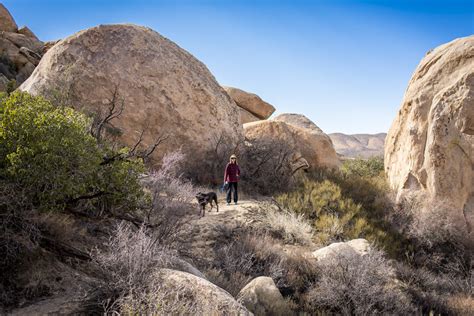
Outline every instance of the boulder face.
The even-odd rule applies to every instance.
[[[313,122],[310,120],[305,116],[300,114],[290,113],[283,113],[273,118],[273,120],[277,121],[281,121],[294,126],[300,128],[304,129],[314,134],[325,135],[323,131]]]
[[[158,278],[157,282],[160,282],[161,290],[166,293],[179,293],[181,300],[188,305],[192,306],[195,313],[201,315],[252,315],[244,306],[233,298],[229,293],[204,279],[188,273],[169,269],[161,269],[158,274]],[[175,301],[179,295],[168,295],[169,302],[163,302],[167,305],[171,305],[173,298]]]
[[[240,89],[231,87],[223,87],[228,94],[235,102],[239,107],[249,112],[259,119],[263,120],[269,118],[275,109],[272,105],[262,100],[258,95],[244,91]]]
[[[268,137],[282,140],[290,144],[294,145],[297,152],[296,155],[302,157],[308,162],[310,167],[316,167],[335,168],[339,167],[340,163],[331,141],[329,137],[311,121],[303,115],[297,114],[281,114],[273,119],[244,124],[245,137],[250,140],[257,138]]]
[[[474,45],[474,36],[457,39],[438,47],[427,54],[416,69],[409,83],[400,109],[388,133],[385,144],[385,169],[391,185],[398,193],[399,198],[409,191],[422,191],[428,194],[431,198],[449,201],[460,211],[464,211],[464,216],[469,222],[474,216]]]
[[[116,99],[124,102],[124,112],[112,122],[120,131],[119,141],[127,145],[132,145],[138,140],[140,130],[145,130],[143,137],[143,144],[149,147],[161,134],[169,137],[155,152],[152,158],[158,162],[164,153],[178,149],[181,145],[184,151],[194,152],[208,149],[221,134],[236,142],[244,138],[235,104],[220,86],[204,64],[169,40],[149,28],[126,24],[124,25],[102,25],[79,32],[59,42],[48,50],[30,78],[21,85],[20,89],[35,94],[47,95],[51,91],[61,91],[64,87],[68,87],[69,102],[73,106],[87,112],[98,113],[107,111],[115,90],[118,94]]]
[[[319,249],[313,252],[311,255],[319,261],[329,260],[341,255],[344,256],[364,256],[368,254],[372,249],[369,243],[366,239],[359,238],[345,242],[341,242],[333,243],[325,247]]]

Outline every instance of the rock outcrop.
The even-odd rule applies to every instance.
[[[157,276],[157,282],[160,282],[161,291],[167,293],[174,293],[168,296],[170,300],[176,299],[181,296],[181,300],[190,300],[188,305],[192,305],[195,313],[201,315],[253,315],[244,306],[233,298],[229,293],[204,279],[188,273],[169,269],[161,269]],[[172,302],[163,302],[168,305],[174,303]]]
[[[400,197],[409,191],[422,191],[428,193],[431,198],[448,201],[472,223],[474,215],[474,52],[474,36],[454,40],[427,53],[415,71],[409,83],[400,109],[388,133],[385,144],[385,169],[392,187]]]
[[[341,164],[334,149],[330,138],[325,134],[311,121],[302,115],[296,114],[282,114],[270,120],[265,120],[244,124],[245,137],[251,142],[255,139],[269,138],[281,140],[295,147],[295,159],[301,157],[309,163],[309,167],[315,167],[336,168]]]
[[[340,255],[347,256],[357,255],[362,256],[368,254],[371,248],[369,243],[366,239],[359,238],[347,242],[343,242],[333,243],[328,246],[319,249],[313,252],[311,255],[319,261],[330,259]]]
[[[11,32],[16,32],[18,29],[17,25],[15,21],[8,10],[6,9],[4,5],[0,3],[0,31]]]
[[[383,157],[384,153],[384,144],[386,133],[370,134],[360,134],[348,135],[341,133],[328,134],[332,141],[336,152],[344,157],[353,158]]]
[[[288,306],[282,295],[271,278],[262,276],[256,278],[251,281],[241,290],[237,296],[237,299],[251,312],[257,316],[262,315],[286,315],[291,315],[291,311]]]
[[[223,87],[228,94],[235,102],[239,107],[246,111],[241,111],[241,118],[242,124],[254,121],[261,120],[269,118],[275,109],[272,105],[264,101],[258,96],[255,94],[247,92],[237,88],[229,87]]]
[[[26,27],[18,28],[13,18],[4,6],[0,3],[0,91],[6,91],[7,88],[15,88],[29,77],[42,57],[43,48],[43,44],[34,34],[30,29]]]
[[[153,158],[158,163],[163,154],[181,147],[187,152],[197,153],[210,148],[214,140],[223,135],[236,142],[243,138],[243,129],[239,123],[237,109],[234,103],[217,82],[205,65],[174,43],[149,28],[125,24],[123,25],[102,25],[79,32],[59,42],[49,49],[32,75],[19,89],[30,93],[47,95],[51,91],[59,91],[68,86],[67,94],[72,105],[87,112],[100,113],[107,111],[115,92],[117,92],[115,100],[124,104],[123,112],[113,123],[120,133],[119,141],[127,145],[132,145],[138,140],[140,130],[144,129],[143,144],[147,146],[152,145],[159,135],[170,136],[155,152]]]

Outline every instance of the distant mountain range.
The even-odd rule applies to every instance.
[[[369,134],[360,134],[348,135],[340,133],[333,133],[329,135],[333,143],[335,149],[337,153],[345,157],[356,158],[354,157],[367,158],[377,156],[383,157],[384,151],[384,143],[387,133]]]

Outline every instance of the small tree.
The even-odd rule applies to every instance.
[[[3,184],[16,186],[20,189],[14,200],[6,203],[14,205],[16,201],[27,201],[31,207],[43,210],[60,210],[70,207],[84,206],[88,208],[92,207],[126,209],[134,208],[143,194],[138,179],[139,174],[143,171],[143,165],[140,159],[133,158],[116,160],[105,163],[103,158],[117,154],[110,149],[99,147],[97,141],[89,132],[90,119],[70,108],[62,106],[55,106],[45,99],[20,92],[14,92],[8,97],[2,97],[0,104],[0,180]],[[122,149],[125,153],[128,149]]]

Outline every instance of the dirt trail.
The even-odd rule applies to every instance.
[[[188,240],[191,246],[190,252],[194,255],[192,256],[211,259],[214,245],[218,242],[224,228],[233,228],[241,226],[248,226],[257,221],[259,217],[257,210],[264,201],[252,199],[244,199],[239,201],[237,205],[233,203],[226,205],[225,196],[221,195],[219,198],[219,212],[217,212],[215,206],[211,211],[208,204],[204,217],[193,216],[192,223],[192,228],[188,237]]]

